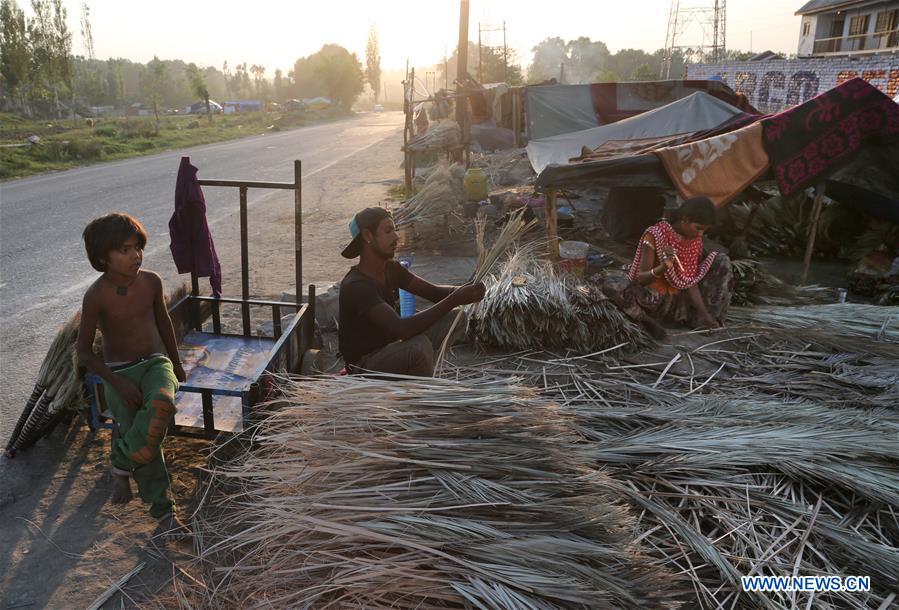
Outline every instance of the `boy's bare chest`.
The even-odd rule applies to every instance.
[[[153,304],[152,295],[141,289],[130,289],[124,294],[120,294],[114,286],[105,291],[100,306],[100,325],[118,326],[124,324],[129,324],[153,318]]]

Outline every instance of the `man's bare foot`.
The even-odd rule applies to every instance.
[[[114,504],[125,504],[131,501],[133,498],[130,482],[130,475],[122,474],[113,470],[111,474],[112,480],[112,489],[111,502]]]
[[[178,519],[173,512],[159,519],[157,527],[153,534],[153,538],[161,538],[169,540],[185,540],[191,533],[188,527]]]

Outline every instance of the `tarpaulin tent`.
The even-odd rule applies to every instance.
[[[566,163],[571,159],[580,155],[583,147],[594,149],[611,141],[647,141],[674,136],[692,134],[715,128],[740,115],[744,114],[742,110],[704,92],[699,91],[659,108],[613,123],[580,131],[530,141],[527,147],[528,157],[535,171],[539,173],[551,163]]]
[[[580,184],[599,184],[607,186],[664,186],[677,189],[682,196],[689,196],[693,176],[708,173],[712,164],[717,164],[718,175],[727,176],[746,170],[748,150],[756,163],[762,154],[765,168],[753,167],[749,175],[774,177],[783,195],[789,195],[814,184],[826,182],[828,193],[838,201],[861,208],[877,217],[893,220],[899,217],[899,190],[896,176],[899,169],[899,105],[866,81],[856,77],[800,105],[783,112],[762,117],[748,125],[735,122],[729,125],[740,128],[700,134],[678,146],[642,154],[625,155],[594,161],[548,165],[538,176],[536,186],[549,189]],[[725,203],[745,188],[745,178],[721,182],[731,189],[717,198],[719,204]]]
[[[672,80],[662,81],[584,84],[580,85],[540,85],[527,87],[524,91],[527,134],[529,139],[534,140],[591,128],[616,122],[654,109],[690,95],[698,91],[704,91],[721,100],[746,112],[755,112],[744,96],[736,94],[723,82],[706,80]]]

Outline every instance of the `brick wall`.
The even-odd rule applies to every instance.
[[[899,55],[883,55],[861,58],[834,57],[750,62],[732,62],[720,64],[700,64],[687,66],[687,79],[705,79],[718,75],[736,92],[745,94],[756,108],[764,112],[773,112],[804,102],[818,94],[824,92],[853,77],[860,76],[874,85],[893,99],[899,92]]]

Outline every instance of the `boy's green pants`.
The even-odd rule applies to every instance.
[[[119,438],[114,441],[111,458],[112,466],[118,469],[131,472],[137,484],[139,497],[150,504],[150,515],[158,519],[173,511],[173,503],[168,494],[170,483],[161,448],[161,444],[170,425],[174,423],[174,397],[179,385],[170,360],[164,356],[158,355],[138,362],[112,368],[115,374],[126,378],[138,386],[143,396],[142,404],[136,410],[126,405],[118,392],[107,383],[103,383],[105,401],[119,427]]]

